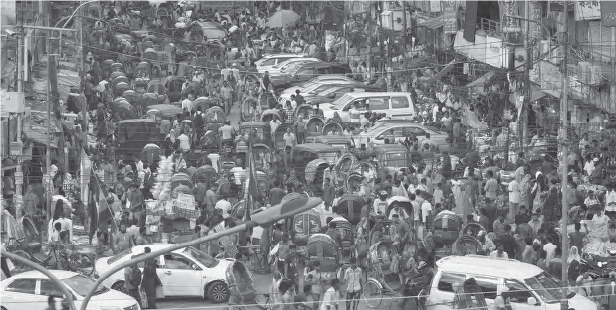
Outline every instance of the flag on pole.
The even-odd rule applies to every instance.
[[[248,161],[246,173],[245,194],[245,210],[244,221],[250,221],[250,214],[254,207],[258,199],[258,191],[256,177],[256,168],[254,156],[252,149],[252,143],[249,143],[249,146],[247,154],[247,161]]]

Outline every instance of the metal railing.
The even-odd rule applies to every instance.
[[[482,30],[489,36],[500,38],[502,33],[502,30],[501,23],[496,21],[484,18],[481,18],[480,22],[477,24],[481,30]]]

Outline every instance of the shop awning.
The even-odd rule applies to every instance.
[[[427,20],[420,24],[420,25],[433,30],[438,29],[438,28],[443,26],[444,24],[444,20],[443,16],[439,16],[441,17],[438,17]]]
[[[496,72],[493,70],[490,71],[477,79],[466,85],[467,88],[476,87],[481,87],[483,86],[490,81],[490,79],[494,76]]]
[[[530,102],[532,102],[540,99],[548,95],[548,94],[542,91],[538,86],[532,85],[531,86],[531,95]]]

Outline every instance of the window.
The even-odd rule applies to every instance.
[[[393,127],[395,128],[391,128],[385,131],[378,136],[378,139],[390,138],[390,140],[393,138],[393,139],[397,138],[401,138],[403,135],[403,127]],[[393,141],[392,141],[389,142],[393,143]]]
[[[193,265],[192,261],[183,256],[181,256],[177,254],[166,254],[165,256],[164,254],[165,264],[165,268],[168,269],[183,269],[188,270],[192,269],[190,265]]]
[[[368,103],[371,110],[385,110],[389,109],[389,98],[387,97],[374,97],[368,99]]]
[[[487,277],[474,277],[480,289],[483,293],[485,298],[488,299],[494,299],[497,295],[498,278]]]
[[[46,279],[42,279],[41,282],[40,291],[40,295],[44,295],[47,296],[51,295],[58,296],[63,296],[65,295],[59,286],[51,281]]]
[[[269,59],[268,59],[261,63],[260,66],[272,66],[276,64],[276,60],[278,59],[274,58],[271,58]]]
[[[317,74],[328,74],[330,73],[330,69],[332,68],[329,67],[322,67],[324,68],[319,68],[315,71],[317,71]]]
[[[112,257],[107,260],[107,263],[111,265],[112,264],[118,261],[132,253],[132,249],[127,249]]]
[[[522,303],[526,304],[529,298],[533,296],[531,292],[523,285],[517,281],[506,279],[505,281],[505,285],[509,290],[507,294],[510,296],[510,301],[517,303]]]
[[[311,68],[305,68],[298,71],[297,75],[312,75],[313,73],[313,69]]]
[[[37,279],[17,279],[11,283],[6,287],[6,291],[7,291],[30,294],[35,294],[36,280]]]
[[[405,97],[392,97],[392,109],[396,109],[409,108],[410,106],[408,98],[404,96]]]
[[[458,274],[443,272],[440,279],[438,283],[438,290],[448,292],[452,292],[453,294],[453,289],[452,285],[457,282],[458,283],[463,284],[466,278],[466,276],[462,274]]]
[[[405,128],[405,132],[407,135],[412,133],[416,136],[424,136],[426,135],[426,131],[420,128],[411,126]]]

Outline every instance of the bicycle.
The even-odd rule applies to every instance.
[[[7,251],[26,259],[35,262],[48,269],[53,269],[73,271],[88,277],[94,273],[94,266],[96,257],[95,253],[92,253],[76,250],[76,245],[69,245],[61,249],[56,245],[50,245],[45,251],[39,243],[24,244],[26,239],[19,240],[13,237],[8,239]],[[23,265],[16,261],[14,274],[30,271],[30,267]]]

